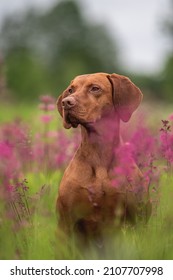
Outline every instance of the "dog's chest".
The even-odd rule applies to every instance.
[[[98,206],[102,204],[102,203],[105,204],[107,200],[108,200],[116,194],[116,191],[112,184],[112,179],[110,174],[111,173],[107,171],[105,167],[99,166],[100,167],[96,167],[94,171],[92,171],[92,173],[91,177],[84,181],[81,181],[80,179],[80,184],[77,186],[79,186],[78,191],[81,192],[84,190],[87,197],[90,202],[94,204],[92,205]]]
[[[100,166],[100,167],[95,168],[95,178],[98,180],[105,180],[105,179],[109,180],[108,170],[107,172],[106,168]]]

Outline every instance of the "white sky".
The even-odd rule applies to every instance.
[[[83,8],[83,11],[89,21],[93,21],[101,23],[107,26],[111,34],[117,38],[123,60],[124,66],[131,70],[143,72],[154,72],[159,70],[163,63],[166,52],[171,47],[161,31],[162,22],[165,18],[169,11],[169,4],[170,0],[77,0]],[[6,14],[25,9],[32,6],[40,8],[47,8],[58,0],[0,0],[0,24]]]

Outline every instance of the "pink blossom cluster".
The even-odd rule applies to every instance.
[[[170,166],[173,162],[173,133],[171,131],[171,125],[169,121],[167,120],[162,120],[162,128],[160,130],[160,138],[161,150],[161,154],[167,161],[167,165]],[[171,121],[173,118],[171,117],[170,118]]]
[[[6,189],[10,190],[11,186],[18,184],[21,180],[21,178],[25,178],[29,172],[54,172],[65,168],[72,157],[79,144],[79,134],[75,131],[67,134],[64,129],[52,129],[51,123],[57,114],[54,114],[55,104],[55,99],[47,95],[40,98],[40,103],[39,107],[41,116],[40,123],[40,131],[33,134],[34,128],[18,120],[14,121],[10,123],[2,124],[0,128],[0,182]],[[141,170],[149,184],[152,188],[156,188],[159,180],[160,165],[170,168],[173,162],[173,133],[172,129],[173,113],[168,120],[162,122],[162,126],[159,133],[159,127],[156,134],[149,128],[138,124],[131,135],[128,135],[128,142],[115,151],[116,155],[119,160],[119,165],[116,166],[114,170],[115,179],[113,183],[115,187],[121,184],[125,177],[131,183],[134,161]],[[43,116],[41,112],[45,112]]]
[[[45,96],[41,96],[40,99],[39,109],[43,111],[45,113],[41,115],[41,121],[46,124],[47,124],[52,120],[53,116],[50,114],[48,114],[52,111],[54,111],[55,107],[55,100],[52,96],[48,95],[43,95]]]
[[[146,188],[147,193],[151,193],[152,198],[150,199],[156,203],[158,202],[158,189],[160,177],[163,170],[171,173],[172,168],[173,160],[173,114],[169,118],[169,120],[161,120],[161,128],[154,131],[148,127],[137,125],[135,130],[130,134],[127,142],[115,151],[118,161],[118,165],[114,169],[114,178],[112,182],[113,186],[117,188],[120,186],[126,186],[128,182],[134,192],[140,191],[140,183]],[[136,186],[133,180],[134,169],[133,167],[136,163],[142,172],[143,178]]]
[[[17,120],[12,123],[2,125],[0,131],[0,179],[5,185],[12,180],[16,181],[19,176],[27,169],[29,162],[31,162],[32,158],[32,153],[28,127],[21,122]]]
[[[72,133],[69,135],[65,134],[63,129],[52,130],[50,126],[54,116],[53,113],[55,99],[49,96],[42,96],[41,99],[40,109],[44,111],[44,117],[42,114],[40,121],[40,128],[39,132],[33,132],[34,128],[25,123],[20,120],[16,120],[9,123],[3,123],[0,127],[0,181],[5,190],[12,190],[11,186],[18,184],[21,180],[27,176],[27,173],[34,172],[52,172],[63,169],[69,162],[78,146],[79,141],[79,137],[78,133]]]

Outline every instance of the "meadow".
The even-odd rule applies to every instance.
[[[119,233],[115,233],[111,239],[106,241],[104,256],[100,255],[94,247],[89,248],[86,252],[81,251],[75,244],[73,237],[66,241],[62,239],[57,227],[57,219],[55,211],[55,206],[58,188],[63,172],[78,146],[80,139],[79,129],[67,131],[64,130],[55,107],[55,99],[50,96],[41,96],[39,105],[21,104],[0,105],[0,181],[1,185],[0,192],[0,259],[24,259],[28,260],[43,259],[140,259],[173,259],[173,168],[173,114],[167,112],[162,120],[157,112],[152,118],[148,119],[145,110],[142,115],[123,127],[122,132],[124,138],[129,144],[129,150],[141,169],[148,183],[148,189],[153,207],[151,217],[147,224],[141,223],[134,227],[124,226]]]

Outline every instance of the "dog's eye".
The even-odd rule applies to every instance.
[[[68,90],[69,94],[72,94],[73,92],[73,88],[69,88]]]
[[[97,92],[101,89],[97,86],[92,86],[91,89],[92,92]]]

